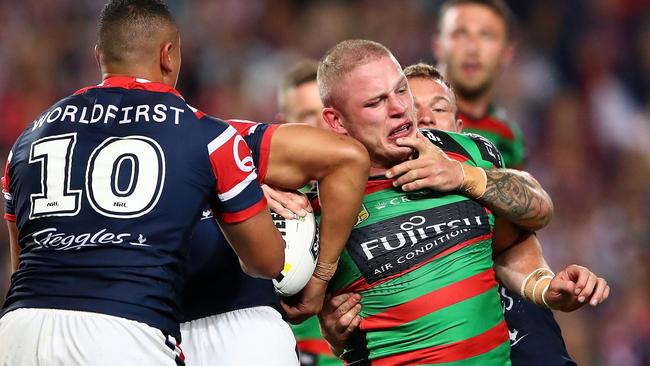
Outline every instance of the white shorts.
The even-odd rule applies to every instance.
[[[295,348],[296,342],[290,328],[282,319],[278,311],[268,306],[262,306],[237,310],[180,324],[184,350],[188,366],[205,366],[209,365],[230,366],[264,365],[269,366],[299,366]]]
[[[171,366],[182,365],[181,353],[173,337],[165,337],[161,331],[143,323],[98,313],[65,310],[24,308],[11,311],[0,318],[0,366],[36,366],[40,365],[55,366],[91,365],[98,366],[132,365],[136,366],[155,365],[167,365]]]

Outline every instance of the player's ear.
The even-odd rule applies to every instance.
[[[454,132],[462,132],[463,128],[463,123],[462,119],[456,118],[456,131]]]
[[[322,116],[329,129],[337,133],[347,135],[347,131],[343,125],[342,121],[342,117],[340,113],[335,109],[330,107],[327,107],[322,110]]]
[[[94,48],[94,56],[98,67],[101,69],[101,64],[100,59],[101,59],[99,46],[97,43]]]
[[[160,50],[160,64],[162,75],[167,75],[172,73],[174,69],[174,61],[172,55],[172,51],[174,46],[172,42],[165,42]]]

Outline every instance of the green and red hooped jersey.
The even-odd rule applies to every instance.
[[[321,336],[319,325],[317,317],[313,316],[302,323],[297,325],[290,324],[292,330],[296,338],[300,364],[302,366],[342,366],[343,362],[332,354],[326,341]]]
[[[433,364],[456,365],[510,365],[509,354],[510,346],[493,269],[491,242],[493,233],[494,215],[480,204],[463,196],[425,190],[407,193],[393,188],[390,180],[378,176],[369,180],[359,218],[340,260],[337,273],[330,283],[330,290],[335,293],[357,292],[362,295],[361,325],[348,340],[343,358],[349,365],[418,365]],[[502,166],[502,159],[493,144],[480,136],[423,129],[423,134],[453,158],[474,166],[489,168]]]
[[[495,144],[502,156],[506,167],[511,168],[522,169],[524,164],[525,152],[523,134],[518,124],[509,119],[504,109],[496,106],[490,106],[487,113],[484,117],[476,119],[459,112],[458,116],[463,122],[463,131],[467,133],[473,133],[483,136]]]

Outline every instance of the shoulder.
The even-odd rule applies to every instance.
[[[503,160],[499,151],[493,143],[480,135],[468,133],[459,133],[430,129],[420,129],[420,132],[435,145],[439,147],[449,155],[460,155],[466,160],[472,160],[476,166],[487,168],[503,167]]]

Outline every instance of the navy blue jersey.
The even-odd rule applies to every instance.
[[[112,77],[95,87],[85,88],[55,104],[28,127],[15,143],[6,168],[3,184],[8,220],[15,219],[19,230],[20,266],[13,276],[2,314],[17,308],[55,308],[103,313],[146,323],[179,339],[180,306],[179,301],[190,233],[205,207],[211,207],[219,218],[227,222],[243,221],[261,211],[266,203],[259,185],[249,148],[235,129],[222,121],[202,118],[204,114],[190,107],[174,89],[163,84],[127,77]]]
[[[550,310],[542,308],[530,302],[524,300],[518,295],[503,287],[500,287],[501,300],[504,308],[504,317],[508,326],[511,345],[511,361],[513,366],[575,366],[576,364],[569,355],[561,333],[561,329],[555,320],[553,314]]]
[[[182,297],[183,321],[189,321],[234,310],[258,306],[279,306],[272,281],[250,277],[242,271],[238,260],[213,218],[210,210],[206,209],[192,234],[187,278]],[[267,169],[271,138],[278,125],[270,125],[233,120],[227,120],[244,138],[251,150],[255,165],[258,169],[258,180],[263,181]]]

